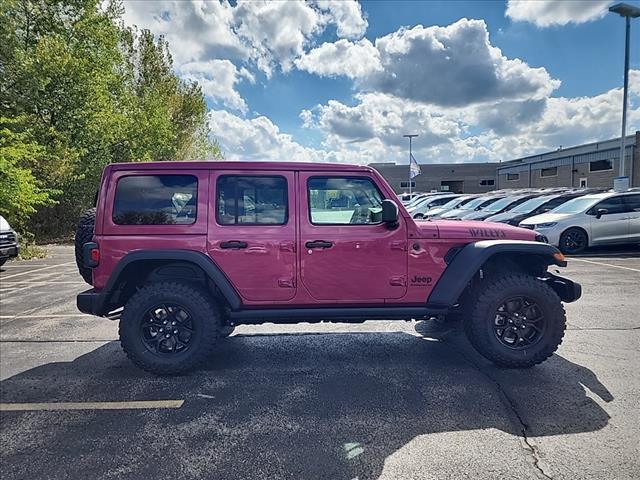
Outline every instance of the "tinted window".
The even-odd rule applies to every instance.
[[[197,178],[190,175],[141,175],[123,177],[117,183],[113,213],[113,222],[120,225],[154,225],[191,224],[195,222],[197,203]]]
[[[557,167],[550,167],[548,168],[542,168],[540,171],[540,175],[541,177],[545,177],[556,176],[557,174]]]
[[[285,178],[278,176],[247,176],[225,175],[218,178],[216,189],[217,193],[216,214],[217,222],[221,225],[282,225],[287,222],[288,216],[287,182]]]
[[[613,168],[613,164],[612,160],[597,160],[599,161],[594,161],[590,162],[589,166],[589,170],[590,172],[601,171],[612,170]]]
[[[622,213],[624,210],[622,200],[620,197],[612,197],[604,200],[598,203],[592,208],[590,213],[596,214],[598,209],[607,209],[607,214],[611,214]]]
[[[623,209],[627,212],[640,211],[640,195],[626,195],[622,197],[625,205]]]
[[[367,178],[313,178],[308,180],[308,193],[310,220],[314,224],[372,224],[381,223],[382,197],[375,185]]]

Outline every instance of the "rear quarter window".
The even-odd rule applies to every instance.
[[[123,177],[117,182],[112,218],[114,223],[118,225],[185,225],[192,224],[196,221],[197,211],[197,192],[198,186],[197,177],[190,175],[137,175]]]

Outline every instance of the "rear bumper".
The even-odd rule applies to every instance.
[[[580,284],[563,277],[558,276],[548,273],[548,276],[545,280],[548,284],[558,295],[563,302],[568,303],[574,302],[580,298],[582,293],[582,288]]]
[[[77,295],[76,303],[77,307],[80,312],[92,315],[101,316],[105,314],[104,310],[105,298],[104,294],[97,292],[93,289],[89,289]]]

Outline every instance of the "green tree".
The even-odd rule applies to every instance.
[[[2,135],[15,141],[19,132],[29,132],[28,146],[38,150],[39,155],[12,156],[12,164],[5,162],[2,167],[29,171],[35,181],[30,183],[45,191],[48,199],[23,210],[31,220],[25,227],[48,237],[70,233],[79,214],[92,203],[103,167],[113,162],[180,160],[221,156],[217,145],[210,140],[206,125],[206,102],[198,84],[181,81],[175,74],[167,42],[148,31],[125,27],[121,21],[122,7],[118,1],[103,6],[101,0],[0,0],[0,115],[13,120],[6,123]],[[55,205],[50,200],[54,192],[58,192]]]

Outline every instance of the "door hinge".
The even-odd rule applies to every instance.
[[[280,278],[282,279],[278,279],[278,286],[284,288],[295,288],[295,279],[293,278]]]
[[[406,245],[407,245],[406,241],[402,240],[398,241],[392,241],[390,244],[390,248],[396,250],[406,251]]]
[[[289,252],[295,252],[295,243],[291,241],[280,242],[279,247],[280,251]]]
[[[391,276],[390,279],[389,284],[393,286],[406,286],[406,277],[404,276]]]

